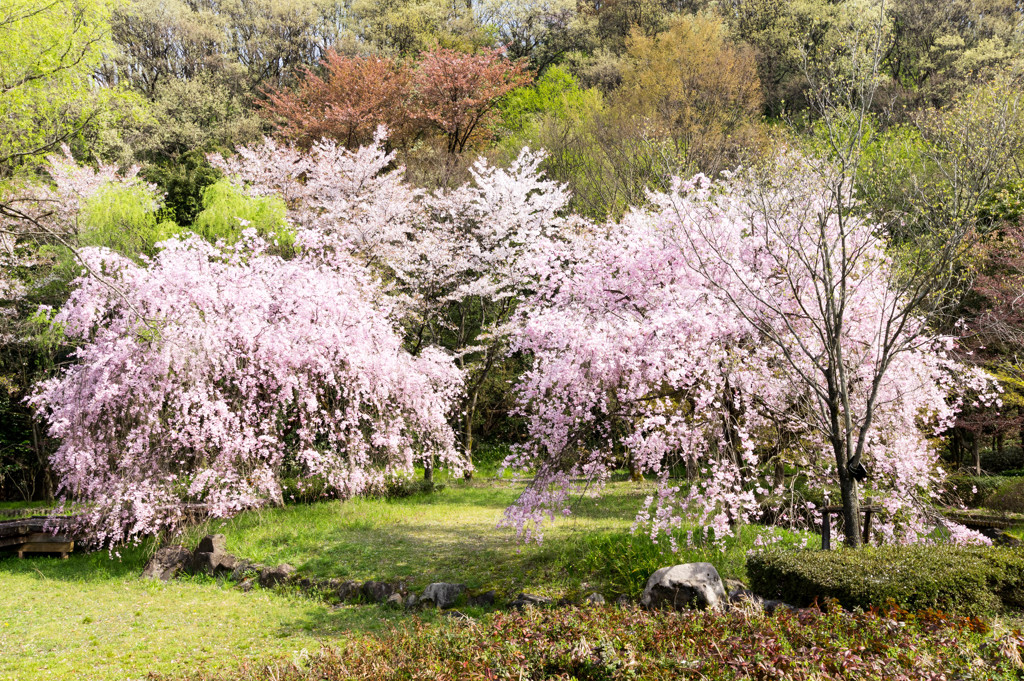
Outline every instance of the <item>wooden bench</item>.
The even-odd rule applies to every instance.
[[[47,533],[35,533],[24,538],[24,542],[16,546],[18,558],[23,559],[25,553],[59,553],[62,559],[67,559],[74,548],[74,539],[61,535],[54,535]]]
[[[63,534],[55,534],[45,528],[50,518],[46,517],[32,517],[9,521],[0,522],[0,549],[17,552],[18,558],[24,558],[26,553],[59,553],[64,560],[74,549],[74,538]]]

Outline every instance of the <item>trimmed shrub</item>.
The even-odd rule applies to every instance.
[[[964,614],[989,614],[998,612],[1005,607],[1016,608],[1024,607],[1024,553],[1014,549],[985,547],[960,547],[949,545],[914,545],[870,547],[829,551],[798,551],[770,550],[749,555],[746,566],[751,587],[756,593],[800,606],[834,599],[847,608],[883,607],[891,602],[909,610],[929,608]]]

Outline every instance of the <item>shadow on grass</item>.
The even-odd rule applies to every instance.
[[[54,556],[32,555],[20,560],[14,553],[0,553],[0,579],[5,575],[21,575],[43,580],[54,580],[70,582],[100,582],[139,575],[152,552],[155,541],[149,541],[137,546],[122,548],[120,557],[113,556],[105,550],[88,552],[77,550],[65,560]]]

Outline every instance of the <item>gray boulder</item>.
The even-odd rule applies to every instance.
[[[269,567],[262,570],[259,577],[259,583],[262,588],[269,588],[287,582],[295,572],[295,568],[288,564],[283,564],[273,567]]]
[[[653,609],[670,607],[677,610],[686,608],[717,609],[724,607],[727,601],[727,596],[721,579],[714,566],[709,563],[691,563],[658,569],[649,579],[641,599],[641,605],[646,608]]]
[[[163,581],[167,581],[175,577],[179,571],[186,569],[191,565],[193,558],[192,552],[182,546],[170,546],[158,550],[146,565],[140,577],[150,579],[159,579]]]
[[[592,593],[585,598],[583,604],[590,606],[597,606],[604,605],[606,602],[603,596],[599,593],[594,592],[596,593]]]
[[[465,592],[466,588],[464,584],[440,583],[432,583],[425,588],[420,598],[420,602],[424,605],[432,604],[440,609],[447,609],[455,606],[460,596]]]
[[[420,602],[418,598],[415,594],[411,593],[407,595],[404,601],[405,608],[410,610],[416,608]]]

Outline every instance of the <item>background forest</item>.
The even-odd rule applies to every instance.
[[[996,377],[1003,391],[1000,407],[981,401],[962,411],[940,442],[948,465],[995,473],[1024,472],[1024,317],[1020,311],[1024,284],[1024,10],[1012,0],[895,0],[881,4],[859,0],[577,1],[301,0],[7,0],[0,12],[0,247],[5,273],[0,290],[0,499],[47,499],[58,491],[48,460],[57,445],[26,400],[35,384],[69,363],[71,348],[51,327],[47,311],[65,304],[81,266],[74,254],[83,246],[104,246],[136,260],[156,253],[155,244],[186,229],[212,241],[239,239],[243,225],[271,235],[284,226],[288,207],[277,197],[252,198],[225,178],[224,165],[209,160],[272,137],[306,151],[321,137],[353,150],[378,140],[378,126],[386,126],[386,169],[400,169],[404,181],[427,192],[452,191],[466,183],[479,157],[498,169],[521,161],[520,148],[544,149],[538,170],[566,187],[569,201],[560,210],[596,221],[617,220],[678,177],[721,176],[789,146],[828,157],[838,108],[859,112],[858,125],[843,134],[857,143],[854,211],[884,227],[895,249],[954,224],[971,233],[971,248],[951,264],[950,283],[928,300],[933,333],[959,335],[956,357]],[[459,299],[404,335],[410,352],[432,343],[454,351],[469,383],[451,425],[475,461],[498,460],[526,434],[511,393],[531,359],[483,332],[510,304],[498,296]],[[67,188],[120,174],[137,180],[89,195],[59,230],[42,228],[38,183]],[[850,38],[876,42],[875,58],[859,62]],[[73,161],[100,171],[87,177],[72,171]],[[871,80],[872,97],[858,96],[857,86]]]

